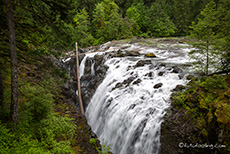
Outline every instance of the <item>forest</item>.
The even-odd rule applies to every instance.
[[[229,75],[216,76],[220,74],[228,74],[230,70],[230,0],[113,0],[0,0],[0,116],[0,153],[6,154],[29,153],[103,153],[103,145],[97,144],[95,140],[90,140],[85,119],[71,104],[72,98],[65,91],[66,84],[70,79],[66,72],[55,66],[53,58],[59,59],[65,51],[75,51],[75,41],[81,47],[96,46],[113,40],[130,39],[134,37],[143,38],[186,37],[192,47],[198,48],[189,53],[191,57],[197,61],[194,65],[201,74],[201,80],[196,79],[186,92],[173,96],[173,100],[176,107],[185,108],[191,111],[196,110],[196,114],[199,120],[211,121],[209,117],[216,116],[222,130],[228,132],[230,121],[230,110]],[[202,99],[200,108],[189,108],[189,102],[194,103],[194,99],[200,100],[199,94],[208,99]],[[196,93],[195,89],[202,91],[206,89],[208,94]],[[205,55],[203,60],[197,54]],[[201,111],[206,117],[201,119]],[[230,144],[229,139],[224,144]]]

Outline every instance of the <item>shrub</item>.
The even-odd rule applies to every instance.
[[[24,98],[23,111],[22,111],[25,117],[24,118],[30,121],[37,122],[38,122],[42,119],[45,118],[52,112],[53,108],[53,101],[54,103],[53,95],[47,90],[40,86],[36,85],[34,86],[25,86],[21,89],[23,93]]]

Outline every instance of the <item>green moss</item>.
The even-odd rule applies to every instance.
[[[187,87],[186,91],[182,92],[174,93],[171,98],[173,107],[180,109],[186,109],[186,115],[193,118],[193,122],[196,127],[200,130],[199,133],[203,137],[202,140],[208,141],[208,137],[213,134],[207,130],[213,130],[213,123],[217,122],[219,125],[215,125],[217,134],[216,138],[220,138],[220,136],[225,136],[221,138],[222,142],[226,145],[230,145],[230,141],[226,138],[230,136],[228,133],[230,130],[230,107],[229,103],[230,97],[230,88],[228,87],[229,83],[230,76],[218,76],[214,75],[216,76],[212,76],[197,80],[197,79],[190,82]],[[221,152],[230,150],[230,147],[225,149],[219,149]],[[194,141],[199,142],[195,138]]]
[[[157,56],[153,53],[148,53],[150,54],[145,54],[146,57],[155,57]]]

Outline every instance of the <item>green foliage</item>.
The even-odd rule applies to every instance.
[[[72,121],[73,119],[65,117],[63,117],[59,115],[52,113],[46,119],[42,119],[40,122],[39,131],[40,135],[38,136],[44,139],[54,136],[55,138],[62,139],[64,138],[65,140],[70,139],[73,137],[74,133],[74,128],[76,127],[74,123]]]
[[[147,33],[148,30],[149,18],[147,10],[148,11],[147,5],[146,7],[143,2],[139,2],[127,9],[126,14],[128,18],[128,19],[132,20],[129,22],[131,22],[133,26],[133,30],[132,31],[134,36],[137,32],[137,34],[142,33]],[[139,32],[139,28],[140,30],[142,32]]]
[[[140,13],[135,6],[131,6],[133,7],[128,8],[126,12],[126,14],[130,23],[131,23],[132,27],[132,28],[131,30],[133,35],[136,36],[140,34],[141,33],[139,24],[137,23],[140,22],[141,18],[141,14]]]
[[[214,1],[213,0],[208,3],[203,11],[201,11],[202,18],[198,18],[198,23],[196,25],[194,21],[190,28],[194,31],[191,32],[191,37],[195,38],[199,41],[198,42],[191,44],[198,50],[193,50],[190,54],[191,58],[197,60],[196,64],[198,64],[203,72],[207,75],[208,75],[210,66],[211,67],[215,67],[216,62],[218,58],[218,51],[214,50],[212,46],[210,45],[214,44],[214,40],[216,36],[216,29],[219,24],[219,20],[218,19],[216,5]],[[218,68],[218,63],[216,68],[217,70]]]
[[[226,89],[227,87],[227,85],[225,81],[225,80],[226,79],[221,76],[215,75],[212,77],[206,77],[204,81],[201,83],[201,87],[210,92],[213,92],[213,90],[218,89]]]
[[[91,138],[89,142],[90,142],[91,145],[96,146],[96,139],[95,138]]]
[[[97,152],[100,154],[109,154],[111,148],[110,145],[107,146],[103,138],[103,141],[101,145],[101,146],[100,150],[99,148],[97,148]]]
[[[94,39],[89,30],[90,30],[90,25],[88,12],[84,9],[81,10],[81,11],[77,13],[74,19],[76,33],[75,36],[76,34],[76,41],[78,42],[79,46],[87,46],[91,45],[94,41]]]
[[[24,129],[18,127],[26,127],[24,126],[19,123],[16,129],[16,132],[12,133],[10,129],[7,128],[7,127],[0,123],[0,145],[1,153],[5,154],[12,153],[18,154],[25,153],[31,154],[56,153],[73,153],[73,152],[70,146],[70,140],[72,139],[74,131],[75,125],[71,120],[70,118],[62,117],[55,114],[51,114],[46,118],[48,119],[42,119],[39,125],[37,125],[38,127],[33,126],[35,125],[27,125],[30,127],[36,127],[34,128],[30,128],[36,130],[35,133],[30,133],[26,132],[24,133],[17,130],[20,129]]]
[[[116,39],[127,38],[131,36],[129,24],[126,20],[123,20],[121,16],[118,12],[119,8],[112,0],[105,0],[102,2],[97,4],[95,10],[94,9],[93,19],[92,23],[93,23],[95,29],[94,33],[97,39],[95,42],[95,44],[103,42],[110,40]]]
[[[230,120],[230,108],[229,104],[230,94],[230,90],[227,84],[228,79],[229,81],[229,76],[221,76],[213,75],[215,76],[210,76],[196,81],[192,81],[189,83],[189,87],[187,87],[186,91],[172,95],[172,105],[180,109],[182,108],[186,110],[186,114],[193,117],[193,122],[196,126],[200,134],[205,140],[209,142],[208,139],[213,134],[209,131],[213,129],[213,124],[215,124],[215,129],[217,134],[216,138],[222,138],[224,144],[229,145],[229,139],[220,137],[220,134],[224,133],[227,137],[228,136]],[[219,149],[222,153],[226,153],[224,151],[230,149]]]
[[[54,153],[71,153],[72,151],[70,147],[70,142],[73,137],[74,133],[74,129],[76,128],[75,124],[72,122],[71,121],[72,119],[66,117],[62,117],[56,114],[51,114],[45,119],[41,120],[39,127],[38,133],[38,137],[41,138],[42,143],[44,148],[51,149],[52,149],[51,152]]]
[[[21,90],[24,96],[25,102],[23,105],[23,111],[26,115],[27,116],[26,119],[31,119],[28,121],[39,121],[42,119],[47,117],[52,111],[53,102],[54,102],[53,96],[49,91],[44,89],[43,87],[36,85],[34,86],[25,86],[21,88]]]
[[[156,1],[150,8],[148,12],[148,29],[154,37],[155,36],[169,36],[175,33],[176,28],[173,22],[172,22],[164,9],[164,7],[161,1]]]
[[[218,31],[216,43],[215,49],[216,48],[221,51],[221,59],[220,57],[221,63],[221,70],[228,71],[230,70],[230,51],[229,53],[230,47],[230,30],[229,32],[230,26],[230,11],[229,13],[230,7],[230,2],[227,0],[220,0],[220,2],[218,6],[217,12],[219,19],[222,19],[219,21],[220,23],[218,26]]]

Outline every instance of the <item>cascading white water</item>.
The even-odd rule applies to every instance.
[[[162,119],[165,113],[165,109],[169,107],[170,103],[169,102],[171,92],[177,85],[186,83],[187,82],[184,78],[180,79],[177,74],[172,72],[170,64],[164,65],[158,65],[161,63],[172,63],[181,57],[187,59],[185,51],[181,50],[177,56],[178,51],[166,54],[165,51],[155,51],[160,58],[152,59],[151,62],[143,66],[136,67],[136,65],[139,59],[146,59],[143,57],[139,57],[135,58],[131,57],[116,58],[108,59],[105,64],[109,66],[106,77],[97,89],[87,108],[86,114],[87,120],[92,129],[97,135],[101,141],[104,140],[106,144],[110,144],[111,150],[114,154],[150,154],[159,153],[160,147],[160,127],[163,120]],[[155,85],[161,83],[158,89],[153,86]],[[157,75],[160,72],[165,72],[162,76]],[[152,52],[152,50],[143,50],[143,52]],[[84,68],[85,58],[81,67]]]

